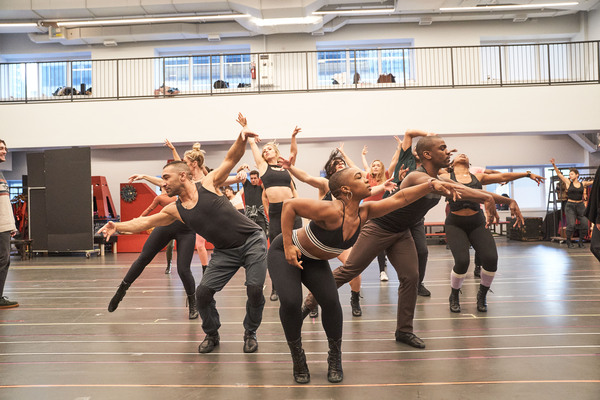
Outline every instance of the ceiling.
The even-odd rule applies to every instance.
[[[0,0],[0,33],[28,33],[31,40],[38,43],[61,43],[65,45],[100,44],[109,41],[120,43],[139,41],[196,39],[218,40],[230,37],[243,37],[284,33],[304,33],[316,35],[325,35],[349,24],[406,23],[425,25],[447,22],[482,20],[511,20],[516,23],[535,18],[551,18],[599,8],[600,0],[579,0],[577,5],[549,6],[539,7],[535,4],[555,4],[563,1],[557,0],[321,0],[131,0]],[[123,19],[159,17],[204,16],[209,15],[226,15],[223,20],[213,21],[208,20],[130,23],[110,23],[104,20],[111,18]],[[73,20],[86,20],[91,26],[62,26],[52,38],[47,31],[56,25],[73,23]],[[489,8],[499,5],[530,5],[534,8]],[[440,10],[446,7],[480,7],[476,10]],[[362,9],[361,13],[347,15],[344,11]],[[11,24],[29,22],[31,26],[19,27]],[[383,13],[371,14],[372,9],[386,9]],[[332,14],[314,14],[332,10]]]

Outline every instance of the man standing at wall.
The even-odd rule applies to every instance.
[[[11,205],[8,184],[0,170],[0,309],[18,307],[19,303],[15,301],[10,301],[7,297],[3,296],[3,292],[10,264],[10,240],[12,235],[16,230],[14,217]],[[7,149],[5,141],[0,138],[0,163],[6,162]]]

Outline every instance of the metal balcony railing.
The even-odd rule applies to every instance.
[[[0,64],[0,103],[22,103],[52,101],[116,100],[138,98],[168,98],[178,96],[200,96],[341,90],[489,87],[572,84],[600,84],[600,41],[560,43],[384,49],[358,49],[294,52],[195,55],[149,58],[10,63]]]

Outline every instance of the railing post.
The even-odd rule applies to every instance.
[[[499,64],[499,72],[500,82],[500,86],[503,86],[503,82],[502,65],[502,46],[498,46]]]
[[[403,84],[405,90],[406,88],[406,75],[405,58],[405,52],[404,54],[405,49],[402,49],[402,56],[403,74]]]
[[[213,81],[212,70],[212,55],[209,55],[209,82],[210,92],[211,96],[213,93],[213,84],[212,79]]]
[[[119,85],[119,59],[117,59],[116,62],[116,96],[117,100],[118,100],[120,96]]]
[[[306,88],[307,92],[310,91],[309,88],[310,83],[309,78],[309,73],[308,52],[305,52],[305,56],[306,72]]]
[[[551,72],[550,49],[549,44],[546,44],[547,51],[548,67],[548,84],[550,85],[552,84],[551,77]]]
[[[24,68],[25,72],[24,76],[25,76],[24,82],[25,98],[25,103],[29,102],[28,101],[28,89],[27,82],[28,84],[27,75],[27,65],[28,64],[24,63]]]
[[[166,59],[164,56],[162,59],[163,66],[162,67],[162,85],[163,91],[162,89],[163,99],[166,95]]]
[[[70,73],[70,79],[71,97],[71,101],[73,101],[74,92],[73,81],[73,63],[71,60],[69,63],[70,69],[69,67]]]
[[[450,47],[450,52],[451,68],[451,72],[452,86],[454,89],[455,85],[454,72],[453,55],[453,49],[454,48]]]
[[[354,83],[355,81],[355,77],[358,72],[357,71],[357,66],[356,53],[356,49],[353,50],[354,56],[354,68],[355,74],[352,75],[353,82],[355,85],[355,89],[359,88],[358,87],[358,82]]]
[[[260,70],[261,60],[261,53],[258,53],[257,56],[257,85],[258,93],[262,92],[261,91],[261,74]]]
[[[597,44],[597,56],[598,74],[598,82],[600,85],[600,40],[596,42]]]

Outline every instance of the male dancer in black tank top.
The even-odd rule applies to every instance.
[[[423,218],[427,212],[439,202],[441,193],[434,192],[409,205],[381,217],[368,221],[364,226],[345,264],[333,272],[338,288],[361,273],[381,251],[385,250],[391,264],[397,271],[400,283],[398,294],[397,325],[395,335],[397,341],[418,348],[425,348],[425,343],[413,333],[413,320],[417,297],[417,288],[419,280],[418,257],[410,228]],[[450,157],[450,152],[442,138],[438,136],[425,136],[418,142],[416,149],[423,166],[408,174],[401,184],[401,189],[426,182],[432,177],[437,177],[439,170],[448,166]],[[488,221],[492,222],[497,216],[494,199],[503,204],[511,200],[492,193],[470,189],[463,185],[454,183],[456,189],[463,199],[470,199],[479,203],[484,203],[488,216]],[[305,300],[306,306],[312,309],[314,300],[310,295]],[[518,208],[513,211],[522,219]]]
[[[226,197],[221,195],[218,189],[224,183],[233,167],[237,164],[243,155],[248,137],[258,137],[243,123],[243,129],[236,141],[229,150],[222,164],[206,176],[201,183],[193,184],[188,166],[183,162],[176,161],[165,166],[162,173],[163,182],[162,186],[169,196],[179,195],[179,200],[167,206],[157,214],[119,223],[110,222],[98,231],[108,238],[117,231],[131,233],[146,230],[152,227],[168,225],[177,220],[181,221],[215,245],[214,252],[196,292],[198,310],[203,321],[202,327],[207,336],[197,349],[201,353],[211,352],[220,342],[218,330],[221,325],[214,298],[214,294],[222,289],[242,265],[245,269],[247,293],[246,315],[243,323],[245,330],[243,351],[248,353],[257,351],[256,331],[260,325],[265,301],[262,290],[266,274],[266,239],[260,227],[238,212]],[[240,113],[237,122],[245,121]]]

